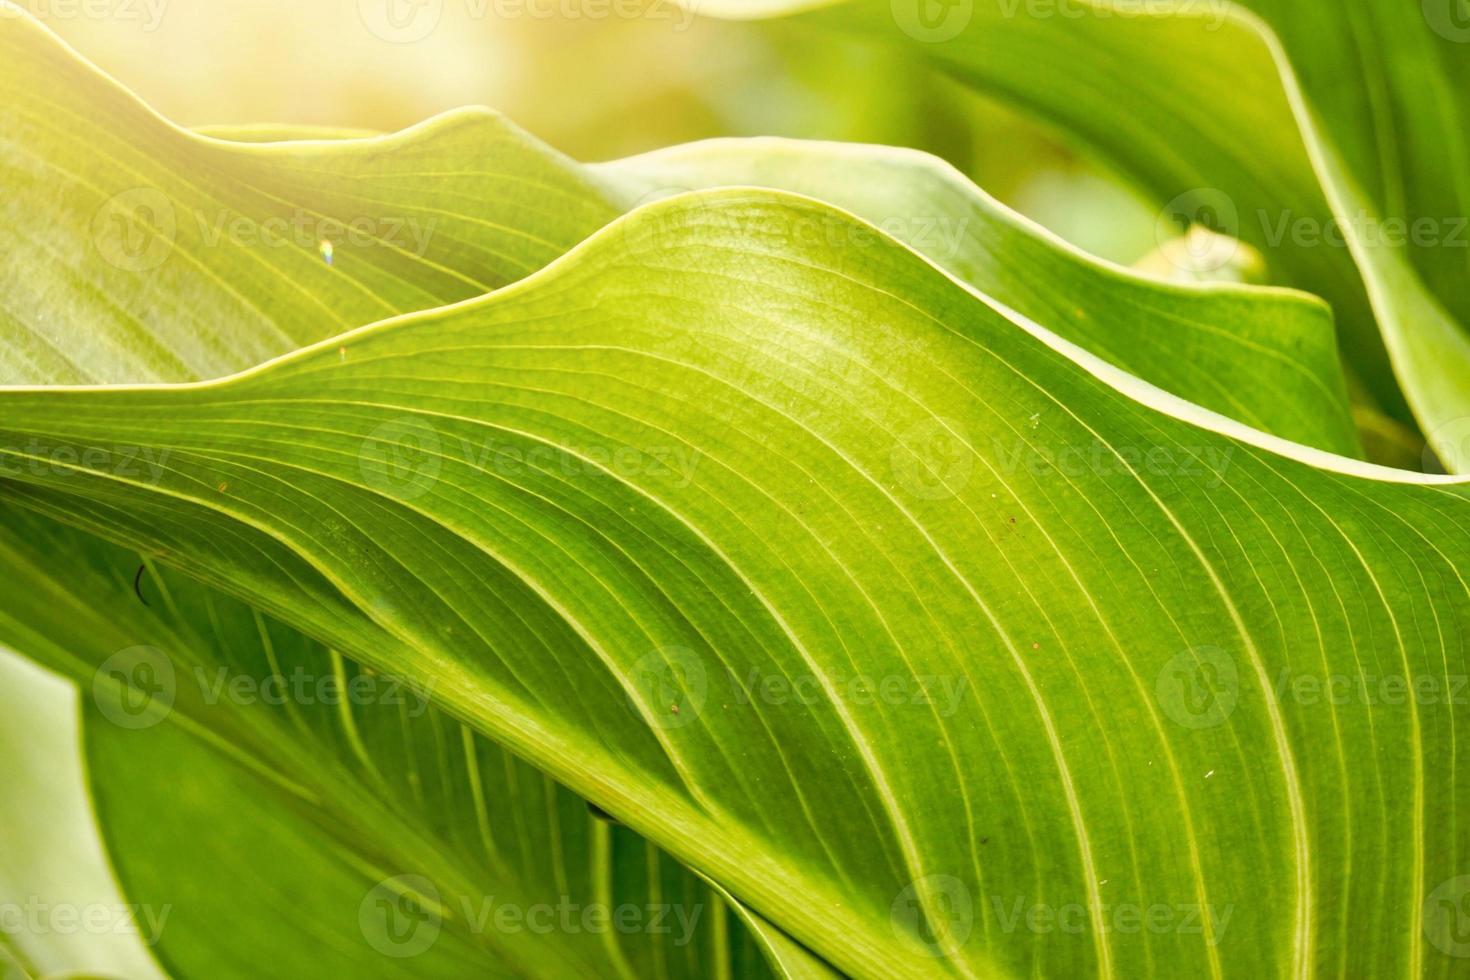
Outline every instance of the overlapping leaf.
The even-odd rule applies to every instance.
[[[1358,452],[1327,311],[1310,299],[1279,291],[1175,286],[1146,280],[1087,258],[990,199],[952,169],[928,156],[898,150],[787,141],[716,141],[598,166],[577,165],[496,116],[474,109],[452,113],[401,134],[374,140],[245,145],[203,138],[172,127],[76,58],[33,21],[0,18],[6,59],[0,122],[10,135],[0,159],[6,185],[17,189],[0,221],[0,234],[13,255],[11,292],[0,313],[0,378],[9,383],[188,381],[229,373],[373,320],[476,296],[532,272],[640,202],[700,188],[752,184],[802,192],[856,212],[996,298],[1124,368],[1201,405],[1288,438],[1350,455]],[[31,81],[42,75],[64,81],[41,91]]]
[[[250,602],[359,661],[430,686],[445,708],[616,815],[849,973],[884,976],[1045,972],[1452,973],[1455,944],[1443,909],[1459,897],[1457,680],[1465,676],[1467,491],[1463,484],[1410,479],[1268,439],[1142,386],[848,215],[787,194],[741,191],[686,196],[617,221],[544,271],[487,298],[370,327],[225,382],[194,386],[4,391],[0,451],[8,500],[121,541]],[[187,276],[139,278],[132,311],[175,293],[214,305],[209,262],[228,291],[281,279],[244,254],[174,242],[164,260],[198,252]],[[286,271],[330,280],[345,309],[358,286],[409,257],[384,248],[363,272],[301,246]],[[1410,685],[1413,699],[1313,701],[1302,682],[1369,677]],[[1079,320],[1063,291],[1026,311],[1071,332]],[[244,319],[193,365],[261,335]],[[1312,306],[1293,298],[1231,291],[1236,299]],[[52,282],[53,295],[87,303],[85,289]],[[262,159],[327,148],[259,147]],[[310,327],[281,299],[280,321]]]
[[[1470,186],[1467,182],[1467,29],[1456,0],[1383,0],[1349,5],[1295,0],[1211,0],[1145,4],[1090,0],[980,0],[933,4],[928,0],[718,0],[701,3],[700,12],[741,18],[801,13],[808,24],[902,44],[962,79],[1004,95],[1055,121],[1123,167],[1164,205],[1166,221],[1201,222],[1254,244],[1280,276],[1329,299],[1337,313],[1350,366],[1383,408],[1392,413],[1401,402],[1389,365],[1432,446],[1454,471],[1470,467],[1470,340],[1465,272],[1470,259]]]
[[[816,204],[756,191],[673,200],[613,226],[543,272],[485,299],[368,328],[223,384],[5,393],[6,493],[29,506],[149,550],[374,664],[435,684],[443,703],[690,863],[848,972],[899,975],[998,968],[1146,972],[1161,959],[1207,971],[1308,972],[1371,919],[1373,942],[1347,948],[1350,969],[1449,970],[1425,902],[1459,862],[1455,814],[1464,793],[1449,685],[1464,672],[1466,491],[1313,458],[1314,465],[1145,407],[1098,376],[1137,385],[983,300],[896,243],[859,251],[793,243],[792,224],[854,221]],[[1438,682],[1443,701],[1394,710],[1294,701],[1280,679],[1364,674]],[[1110,929],[1110,908],[1157,905],[1213,911],[1216,936]],[[1015,904],[1086,910],[1077,934],[1024,933],[996,911]],[[1230,677],[1227,716],[1201,725],[1180,683],[1207,667]],[[106,471],[95,451],[125,443],[170,453],[154,483]],[[762,694],[765,679],[804,684],[805,699]],[[957,894],[973,902],[969,929],[944,914]],[[698,451],[689,471],[667,465],[681,448]],[[397,645],[351,624],[361,613]],[[888,682],[889,696],[873,695],[858,677]]]

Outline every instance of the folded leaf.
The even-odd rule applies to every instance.
[[[10,292],[0,310],[0,382],[17,383],[185,381],[228,374],[371,321],[480,295],[541,267],[622,213],[652,198],[720,185],[760,185],[804,193],[852,210],[1002,302],[1164,389],[1274,434],[1343,454],[1359,453],[1328,311],[1313,299],[1271,290],[1183,287],[1154,282],[1087,257],[1006,209],[948,166],[923,154],[883,148],[772,140],[716,141],[604,165],[578,165],[490,113],[464,109],[389,137],[250,145],[211,139],[173,127],[80,61],[31,19],[0,17],[0,125],[12,137],[0,150],[0,178],[19,192],[0,220],[0,239],[14,256]],[[42,90],[32,83],[38,76],[57,80]]]
[[[476,974],[763,976],[762,946],[706,886],[628,829],[590,815],[586,802],[431,707],[429,694],[392,677],[368,672],[243,606],[169,573],[133,576],[136,556],[41,519],[13,512],[0,534],[0,558],[9,575],[29,586],[0,612],[0,639],[75,678],[83,692],[87,769],[103,835],[130,904],[154,914],[147,939],[174,976],[259,976],[259,951],[268,948],[277,971],[322,976]],[[390,887],[405,880],[430,882],[436,904],[426,912]],[[147,697],[117,696],[118,675],[155,688]],[[225,918],[243,918],[233,930],[215,927]],[[66,751],[35,733],[36,746]],[[241,903],[261,913],[240,917]],[[278,910],[288,895],[295,913]]]
[[[1469,486],[1369,467],[1276,440],[1180,402],[1092,357],[839,211],[803,198],[745,189],[682,196],[619,220],[544,270],[485,298],[368,327],[220,383],[104,389],[18,389],[0,393],[0,453],[6,497],[156,555],[376,667],[415,679],[447,707],[663,847],[847,973],[867,976],[1156,971],[1299,975],[1342,962],[1350,974],[1451,974],[1454,889],[1463,859],[1456,813],[1466,795],[1455,684],[1465,673]],[[145,447],[157,470],[123,473],[124,447]],[[1372,698],[1311,699],[1344,681]],[[838,247],[864,233],[872,248]]]
[[[1200,224],[1250,242],[1292,283],[1327,297],[1336,312],[1349,365],[1390,412],[1400,404],[1384,348],[1409,406],[1443,462],[1454,471],[1470,471],[1466,434],[1470,412],[1470,294],[1464,273],[1470,260],[1470,143],[1470,61],[1462,54],[1469,32],[1454,0],[1374,0],[1349,6],[1317,0],[1142,4],[1104,0],[961,0],[768,0],[684,0],[701,13],[743,18],[799,12],[810,26],[848,31],[910,48],[956,76],[1049,116],[1130,173],[1162,203],[1161,224]]]

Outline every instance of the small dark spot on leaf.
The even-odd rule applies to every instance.
[[[135,593],[140,601],[146,606],[150,606],[141,591],[141,581],[146,568],[146,564],[140,564],[135,575],[133,586]]]

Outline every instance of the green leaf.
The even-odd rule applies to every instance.
[[[741,189],[678,197],[617,222],[541,272],[485,298],[368,327],[220,383],[102,389],[17,389],[0,394],[5,494],[17,502],[148,551],[378,668],[429,683],[442,704],[646,836],[846,972],[864,975],[1207,972],[1213,974],[1450,974],[1457,963],[1444,912],[1463,871],[1456,811],[1466,796],[1454,686],[1465,674],[1467,485],[1370,467],[1282,442],[1177,401],[1002,308],[886,237],[856,251],[792,233],[817,226],[847,242],[865,226],[810,199]],[[113,466],[122,446],[148,446],[161,468],[130,477]],[[1375,698],[1323,704],[1322,686],[1366,677]],[[1168,927],[1129,925],[1157,905]]]
[[[372,664],[435,684],[447,707],[533,759],[854,974],[1202,970],[1250,973],[1452,971],[1445,907],[1456,895],[1458,780],[1451,686],[1464,671],[1464,486],[1390,474],[1266,439],[1142,386],[1018,315],[1074,331],[1067,303],[1013,312],[833,209],[784,196],[745,192],[685,197],[622,220],[548,270],[488,299],[375,327],[218,386],[5,393],[6,496],[146,549]],[[98,282],[84,262],[27,265],[15,281],[50,292],[6,326],[14,350],[58,309],[90,324],[76,378],[128,350],[133,379],[195,377],[339,326],[305,304],[374,315],[359,286],[371,282],[385,308],[413,309],[413,290],[472,295],[479,270],[513,278],[515,261],[460,245],[445,250],[438,279],[396,249],[328,269],[308,243],[290,256],[201,251],[189,271]],[[1323,705],[1295,682],[1373,671],[1439,684],[1430,702]],[[26,186],[48,220],[7,225],[79,245],[97,199],[54,179]],[[191,138],[160,147],[230,185],[250,152],[272,161],[341,151],[314,144],[239,149]],[[217,343],[201,349],[163,320],[118,340],[163,301],[220,315]],[[149,116],[118,93],[82,105],[84,117],[146,131]],[[1016,285],[1010,269],[987,287],[1054,300],[1088,280],[1084,269],[1053,292]],[[1158,906],[1172,916],[1162,931],[1117,918]],[[1235,290],[1261,307],[1282,298],[1321,321],[1320,307],[1302,299]],[[100,295],[122,298],[112,331],[99,326]],[[1214,915],[1214,946],[1193,930],[1202,906]],[[321,195],[341,194],[342,177],[314,173]],[[62,78],[76,66],[54,51],[40,60]],[[607,192],[611,215],[634,203],[623,186]],[[447,189],[443,177],[413,183],[412,198]],[[241,315],[230,289],[272,312]],[[893,693],[851,686],[863,670]],[[598,180],[566,163],[567,187]],[[135,174],[150,156],[117,146]]]
[[[149,907],[175,909],[174,900],[187,893],[159,947],[165,958],[185,975],[239,970],[254,975],[253,951],[269,945],[280,962],[296,956],[298,973],[379,972],[392,967],[367,944],[355,916],[368,885],[357,880],[374,846],[402,859],[416,829],[413,804],[399,805],[398,826],[408,821],[404,841],[391,841],[381,827],[351,827],[348,818],[362,809],[362,794],[381,789],[344,764],[331,780],[316,770],[340,753],[341,745],[312,743],[282,756],[282,719],[257,700],[241,719],[210,703],[181,707],[156,734],[112,731],[113,725],[88,726],[91,787],[102,810],[114,860],[132,898],[153,899]],[[57,246],[74,262],[39,261],[21,270],[15,279],[27,289],[7,310],[3,363],[10,378],[54,382],[84,379],[183,377],[241,368],[306,339],[318,339],[348,320],[317,322],[324,294],[358,318],[468,294],[459,281],[447,287],[424,273],[417,250],[359,237],[372,258],[402,259],[403,279],[374,279],[382,270],[357,266],[325,268],[315,241],[297,243],[296,209],[233,210],[201,190],[190,218],[196,233],[194,254],[178,259],[187,246],[170,240],[161,256],[148,239],[109,241],[109,229],[78,218],[70,229],[56,219],[71,213],[76,194],[96,187],[67,169],[75,135],[53,130],[34,136],[58,106],[44,103],[32,85],[8,107],[7,122],[33,138],[7,147],[7,172],[33,191],[26,215],[11,213],[1,233],[12,236],[17,262],[38,229],[72,239]],[[219,670],[259,686],[272,676],[249,640],[261,635],[250,620],[242,633],[253,662],[237,664],[239,640],[216,637],[221,609],[243,610],[192,584],[175,581],[174,590],[196,597],[194,615],[162,614],[136,601],[126,578],[133,572],[126,554],[52,523],[5,507],[0,564],[26,590],[0,616],[5,639],[43,663],[68,672],[90,693],[94,672],[113,655],[141,645],[173,651],[169,656],[205,691]],[[588,819],[584,801],[538,774],[481,738],[476,753],[489,774],[518,772],[520,782],[536,787],[522,794],[500,793],[486,817],[496,824],[540,828],[550,807],[566,812],[567,839],[541,837],[526,862],[546,857],[546,849],[577,852],[591,839],[608,842],[600,862],[577,862],[574,875],[605,874],[612,860],[629,866],[609,879],[623,898],[640,907],[650,896],[638,894],[651,853],[643,840],[626,828]],[[0,19],[0,36],[20,44],[8,67],[17,83],[29,70],[77,79],[76,90],[56,90],[78,116],[110,117],[113,147],[130,147],[140,133],[161,134],[153,151],[189,155],[202,142],[164,123],[68,52],[28,19]],[[629,948],[612,954],[605,936],[573,944],[573,969],[584,973],[690,971],[696,975],[761,972],[763,967],[746,930],[736,923],[717,925],[733,945],[718,961],[722,943],[705,940],[724,911],[719,900],[663,904],[696,914],[707,911],[697,943],[674,945],[644,932],[612,942]],[[461,890],[443,895],[455,905],[446,930],[457,935],[458,956],[440,957],[439,966],[461,971],[466,960],[526,962],[544,961],[548,939],[524,928],[504,950],[495,930],[478,921],[467,945],[465,911],[495,894],[522,910],[562,901],[543,867],[480,868],[467,893],[463,876],[448,876]],[[477,216],[485,211],[539,225],[485,190],[481,174],[467,174],[461,184],[475,188],[481,211],[452,216],[454,229],[485,247],[468,253],[446,249],[458,281],[478,274],[497,284],[555,253],[540,238],[513,227],[487,224]],[[501,160],[507,168],[500,191],[534,182],[539,196],[559,186],[573,187],[594,215],[607,207],[593,188],[562,176],[563,159],[493,115],[467,112],[439,129],[468,131],[468,145]],[[218,930],[241,896],[242,880],[251,880],[264,899],[279,894],[286,882],[249,873],[263,864],[321,878],[312,892],[320,917],[301,920],[317,931],[319,949],[300,940],[284,945],[278,921],[253,923],[265,933]],[[304,274],[318,294],[295,288],[263,316],[241,292],[270,261],[297,262],[302,251],[313,253]],[[178,291],[194,298],[200,317],[180,330],[176,305],[158,309],[158,283],[141,281],[149,263],[161,257],[160,266],[188,262]],[[338,202],[344,228],[359,220],[427,244],[438,215],[364,217],[359,199],[356,211]],[[744,909],[736,910],[751,926],[762,930],[763,950],[788,972],[821,970],[820,964]],[[394,174],[415,167],[420,154],[432,148],[443,163],[453,158],[455,139],[437,132],[409,137],[391,161]],[[327,654],[288,630],[271,656],[330,679]],[[260,778],[274,767],[289,787],[307,787],[330,804],[308,822],[282,805],[279,785]],[[112,174],[123,197],[156,191],[135,185],[142,167],[159,174],[168,168],[130,158]],[[231,139],[334,138],[362,134],[272,129],[229,130]],[[460,841],[431,836],[425,847],[442,868],[476,863],[459,853]],[[360,731],[399,731],[399,712],[358,707],[369,716],[356,724]],[[159,775],[197,767],[213,776],[211,787],[183,786]],[[566,235],[578,235],[597,226],[578,210],[556,210]],[[665,858],[662,890],[691,891],[688,873]],[[67,758],[75,753],[63,742],[34,738],[37,759]],[[300,854],[354,854],[348,873],[320,861],[301,863]],[[292,180],[290,153],[271,159],[270,185]],[[329,732],[337,714],[297,707],[286,712],[294,723],[307,713]],[[176,230],[182,212],[167,201],[149,216]],[[134,973],[127,961],[95,949],[74,963],[113,962]],[[268,240],[272,216],[285,220],[280,242]],[[248,151],[230,175],[250,181]],[[328,164],[302,192],[332,181]],[[597,905],[592,892],[582,888],[579,908]],[[450,790],[467,800],[472,794],[463,779]],[[357,255],[349,244],[335,259],[344,263]],[[419,208],[424,195],[395,192]],[[295,857],[263,862],[265,851]],[[40,848],[36,857],[68,863]],[[29,697],[29,688],[15,684],[13,694]],[[331,220],[326,213],[312,210],[311,220]],[[219,869],[212,879],[198,874],[204,868]],[[413,960],[414,970],[430,969],[422,959]],[[533,210],[541,204],[527,198],[520,203]],[[57,188],[56,173],[72,178]],[[237,148],[211,142],[231,155]],[[102,218],[117,216],[104,204]],[[213,349],[201,353],[200,338]]]
[[[1250,242],[1292,283],[1328,298],[1342,326],[1345,358],[1384,407],[1394,412],[1400,397],[1388,372],[1390,362],[1406,400],[1441,459],[1454,470],[1470,469],[1465,441],[1470,409],[1470,296],[1465,274],[1470,257],[1470,167],[1467,34],[1455,0],[1376,0],[1354,4],[1273,0],[1145,5],[1089,0],[963,0],[777,0],[756,4],[700,0],[698,11],[739,18],[801,12],[806,23],[906,45],[946,71],[1049,117],[1119,165],[1165,204],[1159,220],[1203,223]]]
[[[370,673],[242,605],[157,568],[134,583],[135,556],[39,518],[12,512],[0,533],[0,568],[29,587],[0,613],[0,638],[75,679],[84,693],[86,767],[101,829],[130,905],[144,910],[136,930],[176,976],[258,976],[262,948],[281,973],[324,976],[484,974],[762,976],[764,944],[790,942],[768,934],[756,940],[715,893],[631,831],[590,814],[586,802],[431,707],[428,694],[389,676]],[[15,711],[16,745],[34,745],[37,763],[64,775],[57,763],[78,751],[23,709]],[[76,726],[75,695],[50,695],[8,671],[6,690]],[[59,885],[18,869],[5,876],[6,895],[40,895],[54,908]],[[66,866],[81,848],[50,845],[27,829],[32,846],[12,853]],[[70,961],[138,973],[108,949],[87,951],[82,933]],[[434,895],[434,910],[416,919],[401,881],[413,881]],[[49,826],[60,812],[86,812],[86,804],[69,798],[46,808]],[[78,909],[99,903],[80,886],[64,891]],[[119,675],[152,694],[118,696]],[[239,914],[242,906],[267,912],[289,900],[293,914]],[[53,933],[22,928],[19,939],[44,942]],[[26,785],[17,771],[6,786]]]
[[[16,137],[0,151],[0,176],[21,191],[9,214],[0,214],[0,237],[13,255],[12,292],[0,309],[0,380],[10,383],[188,381],[228,374],[373,320],[477,296],[536,270],[628,209],[657,197],[723,185],[764,185],[817,197],[862,216],[1001,302],[1172,393],[1278,435],[1349,456],[1359,453],[1327,310],[1314,299],[1277,290],[1169,285],[1093,260],[1000,205],[951,168],[927,155],[887,148],[772,140],[714,141],[603,165],[578,165],[490,113],[464,109],[387,138],[247,145],[210,139],[172,127],[64,49],[33,20],[0,19],[6,69],[0,72],[0,123]],[[36,76],[59,79],[42,92],[31,82]],[[873,236],[865,230],[850,247],[866,249]],[[100,154],[110,166],[87,167]],[[328,265],[321,242],[333,242]]]

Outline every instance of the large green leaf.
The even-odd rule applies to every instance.
[[[12,252],[11,292],[0,309],[0,379],[10,383],[185,381],[227,374],[375,319],[477,296],[543,266],[626,210],[656,197],[719,185],[761,185],[808,194],[859,214],[1000,301],[1168,391],[1275,434],[1344,454],[1358,453],[1328,311],[1315,300],[1277,290],[1172,285],[1148,280],[1083,255],[1006,209],[948,166],[922,154],[882,148],[770,140],[710,142],[604,165],[577,165],[491,113],[453,112],[398,136],[243,146],[177,130],[79,60],[30,19],[0,19],[0,42],[7,59],[0,76],[0,124],[12,138],[0,151],[0,176],[19,191],[0,218],[0,238]],[[37,76],[58,80],[42,91],[32,83]],[[330,264],[323,260],[322,241],[333,241]]]
[[[101,828],[130,904],[165,913],[166,927],[147,937],[174,976],[258,976],[260,950],[270,949],[275,970],[292,975],[560,975],[766,975],[754,938],[707,887],[624,827],[591,815],[584,801],[430,707],[428,696],[391,677],[370,674],[247,608],[174,575],[156,573],[139,583],[150,598],[138,599],[131,580],[137,557],[41,519],[13,513],[0,535],[2,567],[29,586],[0,612],[0,638],[78,680],[85,694],[87,760]],[[414,927],[406,897],[392,888],[400,881],[428,882],[436,910]],[[38,759],[65,758],[68,746],[42,737],[43,727],[31,735]],[[117,674],[154,685],[149,698],[118,698]],[[71,851],[37,847],[18,851],[59,861]],[[216,928],[226,918],[241,919],[234,930]],[[242,903],[260,913],[240,918]],[[12,686],[33,697],[33,684]]]
[[[1470,258],[1470,180],[1467,32],[1459,0],[1380,0],[1346,5],[1318,0],[1251,0],[1144,4],[1087,0],[784,0],[748,4],[738,0],[699,1],[700,12],[746,18],[802,11],[806,22],[907,45],[946,70],[1053,119],[1126,169],[1165,206],[1160,220],[1210,223],[1254,244],[1289,281],[1329,298],[1338,315],[1350,364],[1391,411],[1399,399],[1382,353],[1385,345],[1407,401],[1443,461],[1458,469],[1470,468],[1464,441],[1470,413],[1470,297],[1465,274]]]
[[[544,270],[489,297],[367,328],[221,383],[4,392],[0,438],[8,498],[155,554],[380,668],[429,682],[444,705],[658,843],[849,973],[886,976],[1004,972],[1452,973],[1449,913],[1460,880],[1457,680],[1465,674],[1467,485],[1381,470],[1278,441],[1167,397],[1008,311],[856,220],[810,200],[751,190],[684,195],[619,221]],[[1325,704],[1302,688],[1367,675],[1374,697]],[[113,466],[120,446],[148,446],[160,469],[131,477]],[[875,239],[857,251],[792,233],[803,226]]]
[[[1385,483],[1390,476],[1246,434],[1137,385],[977,297],[860,223],[791,198],[714,195],[643,211],[545,274],[488,301],[386,326],[216,388],[7,396],[14,498],[129,541],[258,602],[370,662],[445,683],[445,702],[637,825],[856,974],[1110,967],[1121,973],[1202,968],[1281,973],[1326,961],[1363,972],[1424,960],[1425,972],[1450,972],[1445,889],[1426,879],[1455,869],[1456,773],[1449,687],[1463,672],[1464,583],[1449,556],[1463,554],[1464,489]],[[188,273],[107,283],[137,313],[182,294],[187,309],[224,309],[212,273],[271,314],[239,317],[202,356],[182,330],[133,365],[133,379],[191,377],[260,357],[276,320],[324,337],[337,327],[299,311],[325,288],[350,311],[359,276],[305,248],[269,275],[243,250],[199,250]],[[1278,665],[1309,678],[1381,656],[1405,678],[1441,683],[1431,707],[1317,704],[1277,694]],[[1086,271],[1023,288],[1024,268],[995,272],[986,289],[1037,296],[1029,314],[1075,337],[1069,299]],[[23,269],[19,284],[51,283],[12,332],[85,297],[93,269],[57,283],[52,263]],[[411,289],[476,290],[450,275],[427,287],[407,256],[383,249],[383,293],[412,310]],[[128,487],[142,462],[78,480],[76,464],[119,463],[125,445],[149,446],[163,483]],[[777,683],[752,699],[716,663],[753,666],[818,698],[804,705]],[[938,705],[904,704],[842,684],[867,669],[900,695],[959,693]],[[87,250],[81,204],[38,225]],[[675,189],[705,180],[660,175],[692,149],[629,168]],[[1201,903],[1215,911],[1219,946],[1206,945],[1181,917]],[[1119,908],[1173,910],[1163,932],[1116,919]],[[483,441],[474,420],[508,424],[533,447]],[[1211,669],[1226,672],[1219,700],[1186,698]],[[121,95],[95,116],[147,128]],[[163,321],[104,353],[148,350]],[[502,348],[437,355],[434,338]],[[452,574],[454,560],[493,585],[470,590]],[[65,453],[79,440],[105,443],[109,457]],[[1372,942],[1333,945],[1370,921]],[[346,400],[395,404],[391,418]],[[259,147],[262,158],[323,148]],[[1099,377],[1168,412],[1145,410]],[[253,404],[262,391],[290,405]]]
[[[5,509],[3,563],[8,576],[24,588],[0,617],[6,640],[56,669],[68,671],[89,690],[93,674],[112,655],[146,642],[150,650],[171,649],[183,675],[213,691],[214,699],[170,716],[195,742],[172,730],[143,734],[91,727],[86,744],[92,750],[91,785],[130,898],[158,899],[157,908],[187,891],[189,899],[175,918],[160,951],[185,975],[253,969],[250,951],[271,946],[279,962],[301,957],[298,969],[320,973],[361,971],[364,964],[391,967],[366,944],[356,921],[357,901],[338,901],[357,888],[356,875],[371,862],[365,853],[372,846],[401,856],[425,848],[441,867],[474,863],[455,859],[459,842],[430,834],[415,825],[432,822],[411,806],[398,806],[397,829],[408,830],[394,841],[385,826],[363,828],[346,818],[358,813],[362,795],[383,787],[365,784],[337,744],[300,746],[282,758],[281,711],[271,712],[257,700],[243,718],[218,708],[219,691],[204,683],[218,672],[254,681],[257,688],[271,676],[250,639],[257,624],[246,620],[244,650],[255,662],[238,664],[240,641],[218,636],[220,610],[234,607],[198,588],[176,583],[175,588],[196,596],[192,617],[170,607],[172,617],[141,606],[127,587],[126,555],[53,523]],[[301,227],[281,225],[280,240],[269,239],[271,214],[295,221],[298,211],[253,212],[251,219],[219,202],[193,211],[198,245],[182,276],[172,282],[201,311],[194,325],[178,323],[176,306],[157,309],[158,285],[138,281],[151,257],[147,237],[130,241],[133,230],[108,226],[118,219],[168,220],[179,216],[166,201],[162,210],[147,211],[158,199],[134,183],[139,175],[126,165],[98,178],[118,187],[125,203],[143,190],[142,208],[103,206],[90,223],[58,221],[71,207],[58,203],[95,188],[77,163],[72,173],[75,132],[48,130],[46,139],[34,138],[36,126],[44,126],[57,106],[24,104],[14,101],[13,131],[31,137],[6,146],[8,175],[34,193],[14,199],[4,231],[14,243],[16,301],[7,307],[6,372],[16,378],[61,382],[80,379],[195,377],[201,372],[239,369],[285,347],[324,335],[344,321],[310,322],[321,313],[321,296],[299,288],[269,307],[269,316],[252,310],[237,288],[260,287],[254,276],[270,266],[249,252],[256,248],[268,261],[291,251]],[[448,930],[459,929],[460,955],[553,968],[542,954],[549,941],[534,930],[522,929],[506,950],[485,922],[474,923],[476,935],[464,953],[465,910],[473,899],[483,904],[487,887],[521,909],[558,902],[555,884],[566,888],[566,873],[550,875],[544,866],[547,847],[576,857],[589,840],[608,842],[597,860],[572,864],[579,908],[597,903],[583,877],[605,878],[623,899],[637,899],[648,861],[657,859],[633,832],[588,818],[584,802],[480,738],[477,755],[488,774],[484,783],[520,772],[519,782],[532,788],[520,794],[497,792],[492,822],[517,828],[544,826],[548,807],[565,811],[569,836],[535,834],[538,849],[517,855],[521,863],[509,871],[502,865],[457,876],[451,883],[462,889],[468,883],[479,887],[468,894],[445,894],[455,903]],[[75,79],[82,83],[64,109],[110,120],[118,148],[145,132],[167,133],[155,151],[188,153],[189,136],[153,116],[27,20],[0,20],[9,40],[20,39],[8,76],[18,84],[30,71]],[[676,904],[686,912],[714,911],[700,924],[701,935],[717,927],[734,945],[721,960],[718,947],[725,942],[678,943],[666,955],[659,934],[572,942],[572,960],[583,973],[679,969],[681,963],[697,974],[758,971],[748,932],[737,924],[714,922],[724,913],[718,900]],[[304,943],[307,930],[297,928],[287,944],[283,922],[262,920],[263,937],[241,930],[226,934],[214,927],[242,897],[240,879],[218,880],[231,867],[266,898],[288,889],[284,874],[261,879],[248,873],[260,864],[262,852],[354,854],[346,875],[331,862],[276,862],[306,880],[322,875],[323,884],[313,892],[322,915],[292,922],[314,928],[321,950]],[[533,181],[543,193],[565,169],[562,158],[495,117],[471,113],[467,121],[475,154],[488,153],[506,163],[505,178],[490,191]],[[555,253],[540,238],[509,226],[494,226],[476,242],[492,249],[505,240],[504,268],[484,261],[484,252],[445,251],[468,274],[485,275],[492,283],[524,271]],[[403,257],[411,271],[375,294],[383,305],[439,302],[464,287],[446,287],[414,266],[415,250],[371,240],[391,260]],[[310,280],[317,293],[346,288],[336,300],[372,294],[372,271],[360,266],[344,273],[323,266],[318,257],[306,269],[327,272]],[[288,631],[271,652],[273,662],[322,677],[326,654]],[[821,968],[744,909],[736,909],[785,971]],[[303,829],[300,815],[282,809],[278,785],[258,783],[263,772],[280,772],[289,785],[314,787],[313,825]],[[187,764],[216,758],[221,745],[233,747],[209,788],[157,777]],[[415,167],[416,152],[433,149],[441,166],[450,166],[456,142],[439,135],[408,138],[408,151],[395,154],[396,172]],[[49,955],[38,961],[96,968],[109,960],[125,971],[137,972],[128,961],[85,941],[64,958]],[[58,763],[74,754],[67,742],[33,734],[32,753],[15,762],[49,759],[58,775],[69,771]],[[387,216],[373,228],[391,227],[413,243],[426,243],[438,220]],[[357,730],[397,732],[401,722],[396,707],[375,713],[365,704]],[[50,860],[63,869],[76,861],[34,839],[15,855]],[[58,263],[55,251],[30,252],[37,231],[69,239],[58,246],[75,261]],[[687,873],[664,858],[664,890],[691,891]],[[570,235],[597,226],[576,211],[555,211]],[[503,206],[494,193],[481,192],[480,209],[493,209],[512,219],[539,223]],[[606,207],[591,186],[564,181],[585,198],[590,211]],[[368,319],[394,305],[347,306],[350,315]],[[271,164],[275,179],[287,179],[290,154],[279,155]],[[474,213],[454,217],[458,228],[474,231],[484,224]],[[22,700],[41,696],[17,679],[9,693]],[[463,780],[441,789],[468,800],[473,794]],[[23,896],[17,883],[37,877],[12,875],[6,894]],[[123,763],[112,764],[119,738],[128,742]],[[298,723],[302,714],[324,714],[297,706],[286,713]],[[280,134],[296,138],[348,135],[324,132]],[[374,221],[343,206],[344,220]],[[339,763],[330,780],[317,771],[322,764]],[[18,771],[7,782],[18,791],[26,784]],[[198,868],[217,868],[217,876],[201,880]],[[610,861],[630,867],[608,876]],[[119,290],[116,282],[132,279],[136,288]],[[459,970],[464,959],[440,961]],[[313,187],[333,176],[319,172]],[[325,712],[327,729],[337,713]],[[24,87],[31,104],[35,86]],[[211,829],[229,827],[233,837]]]

